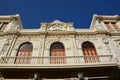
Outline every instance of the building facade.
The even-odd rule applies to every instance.
[[[41,23],[40,28],[38,29],[23,29],[23,27],[21,23],[20,17],[18,14],[16,15],[0,16],[0,80],[80,80],[80,78],[84,78],[84,80],[108,80],[109,76],[112,74],[114,70],[119,70],[120,66],[120,16],[116,15],[111,16],[109,15],[93,15],[93,18],[89,29],[75,29],[73,23],[69,22],[65,23],[58,20],[48,23],[45,22]]]

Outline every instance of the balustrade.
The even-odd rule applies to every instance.
[[[21,57],[22,56],[18,57],[2,57],[0,61],[0,64],[80,64],[95,63],[109,63],[113,62],[112,57],[112,55],[99,55],[95,56],[97,55],[92,56],[94,55],[91,55],[87,56],[59,56],[61,57],[57,56],[45,57],[25,57],[27,56],[23,57],[25,56]]]

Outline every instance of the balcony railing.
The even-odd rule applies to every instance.
[[[104,64],[102,63],[107,64],[115,62],[113,60],[113,59],[112,55],[100,55],[96,56],[68,56],[60,57],[62,56],[58,57],[57,56],[51,57],[53,56],[49,57],[2,57],[0,61],[0,64],[82,64],[93,63],[97,63]]]

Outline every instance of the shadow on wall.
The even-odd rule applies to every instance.
[[[110,75],[108,80],[120,80],[120,69],[115,69],[111,75]]]

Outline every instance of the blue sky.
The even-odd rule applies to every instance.
[[[73,22],[75,28],[89,28],[91,23],[93,14],[104,15],[120,15],[120,0],[1,0],[0,3],[0,15],[11,15],[20,14],[23,27],[26,28],[39,28],[41,22],[51,22],[55,20],[59,20],[63,22]]]

